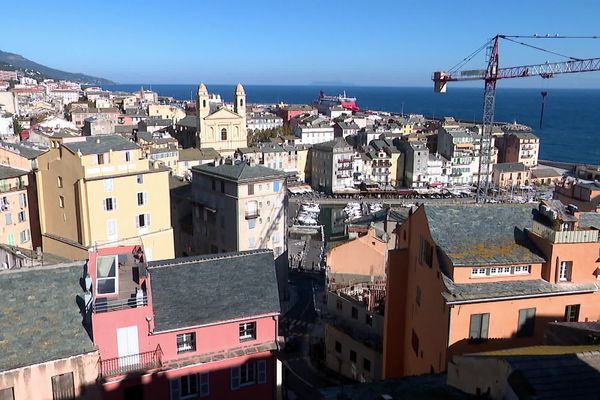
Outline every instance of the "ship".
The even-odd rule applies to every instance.
[[[357,112],[361,109],[357,106],[356,101],[357,101],[356,97],[347,97],[345,90],[343,93],[336,96],[328,96],[321,89],[318,99],[314,102],[320,112],[324,112],[328,109],[335,106],[340,106],[344,108],[353,112]]]

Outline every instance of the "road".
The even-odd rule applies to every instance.
[[[297,337],[297,348],[292,351],[283,351],[280,356],[287,370],[286,375],[286,389],[291,392],[288,398],[307,399],[315,400],[322,397],[317,389],[334,385],[337,383],[330,380],[322,373],[311,366],[309,355],[309,342],[310,332],[318,321],[318,316],[314,306],[313,285],[318,288],[324,286],[323,275],[306,272],[302,273],[292,273],[290,276],[291,284],[298,294],[296,304],[279,320],[283,335]]]

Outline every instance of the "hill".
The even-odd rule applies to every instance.
[[[67,80],[82,83],[98,85],[99,84],[113,84],[114,82],[103,78],[95,77],[79,73],[75,73],[67,72],[51,68],[37,63],[17,54],[6,52],[0,50],[0,69],[5,69],[21,71],[23,73],[27,76],[38,79],[48,78],[58,80]]]

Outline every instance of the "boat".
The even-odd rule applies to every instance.
[[[332,96],[326,95],[321,89],[318,99],[314,102],[320,112],[328,109],[335,106],[340,106],[344,108],[353,112],[357,112],[361,110],[360,109],[355,102],[357,101],[356,97],[347,97],[345,90],[343,93],[336,96]]]

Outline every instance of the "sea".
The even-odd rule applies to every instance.
[[[516,122],[530,126],[540,138],[540,159],[571,163],[600,164],[600,89],[544,89],[547,93],[545,100],[543,122],[540,128],[542,98],[540,89],[497,88],[495,122]],[[320,90],[331,95],[337,95],[345,91],[348,96],[356,97],[359,108],[409,114],[421,114],[431,117],[451,116],[461,120],[481,121],[483,112],[483,88],[449,87],[446,94],[435,93],[430,87],[407,87],[319,86],[245,85],[248,103],[272,104],[282,102],[291,104],[312,103],[318,96]],[[168,96],[180,100],[195,99],[197,84],[118,84],[101,86],[107,90],[133,92],[141,88],[154,90],[161,96]],[[225,101],[232,101],[235,85],[207,85],[210,92],[220,94]]]

